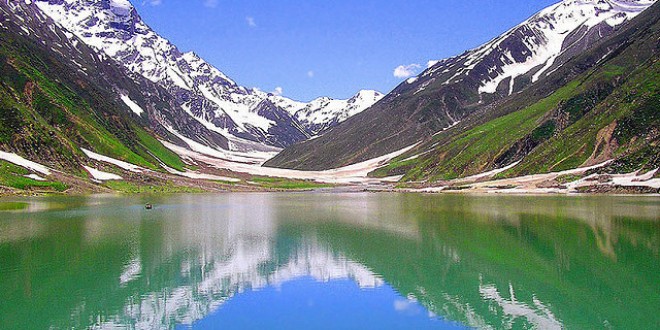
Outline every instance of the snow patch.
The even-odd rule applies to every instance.
[[[125,95],[121,95],[120,98],[136,115],[140,116],[145,112],[142,108],[129,98],[129,96]]]
[[[644,173],[646,174],[640,175],[638,171],[629,174],[613,175],[612,178],[612,182],[614,185],[627,186],[641,186],[653,188],[660,189],[660,178],[653,178],[656,173],[657,173],[658,169]]]
[[[119,180],[124,180],[121,176],[111,173],[101,171],[88,166],[83,166],[88,173],[96,180],[102,181]]]
[[[47,181],[46,179],[36,174],[31,174],[27,175],[24,175],[24,177],[32,179],[38,181]]]
[[[24,158],[13,153],[9,153],[0,151],[0,159],[4,160],[19,166],[23,167],[32,171],[40,173],[44,175],[50,175],[52,170],[43,165],[31,161]]]
[[[219,150],[199,143],[182,135],[171,127],[164,126],[167,130],[187,144],[191,150],[197,153],[204,154],[211,157],[236,162],[261,165],[267,160],[275,156],[279,151],[279,149],[271,152],[267,151],[258,151],[242,152],[223,150]],[[172,144],[163,140],[160,141],[166,146],[172,146]]]
[[[293,103],[287,102],[285,98],[277,100],[276,105],[282,107],[290,113],[299,121],[304,124],[311,125],[321,125],[333,122],[340,123],[353,116],[365,110],[382,99],[385,94],[372,90],[362,90],[351,98],[346,100],[334,99],[327,97],[318,98],[308,103]]]
[[[417,144],[410,146],[386,155],[359,163],[334,169],[322,171],[306,171],[264,167],[259,166],[259,164],[229,161],[224,158],[217,158],[201,152],[194,151],[169,143],[165,141],[161,141],[165,146],[181,156],[186,157],[200,161],[220,169],[227,169],[235,172],[266,176],[308,180],[314,180],[319,182],[341,184],[348,184],[355,183],[360,184],[379,183],[385,181],[381,179],[368,178],[367,174],[384,165],[392,159],[414,148]]]
[[[524,38],[523,42],[530,52],[522,62],[516,61],[508,51],[499,59],[504,65],[491,68],[491,75],[481,83],[477,92],[490,94],[495,93],[501,82],[510,79],[508,93],[514,93],[515,80],[531,71],[537,67],[542,67],[532,75],[532,82],[538,81],[554,64],[556,60],[569,45],[564,45],[567,37],[582,28],[592,28],[604,22],[610,26],[615,27],[636,16],[653,3],[654,1],[632,3],[623,1],[600,1],[566,0],[558,4],[547,8],[526,21],[510,30],[501,36],[482,46],[467,53],[466,66],[478,63],[489,54],[495,51],[502,51],[502,43],[511,35],[517,31],[523,29],[532,31],[532,36]]]
[[[252,109],[254,105],[252,104],[242,104],[242,102],[234,102],[234,100],[224,100],[216,96],[211,89],[204,86],[199,86],[199,90],[204,97],[214,103],[240,127],[244,131],[248,131],[248,125],[259,128],[264,132],[268,132],[269,128],[275,125],[275,122],[259,115],[256,111]]]
[[[80,148],[86,156],[91,159],[111,164],[119,167],[125,170],[136,173],[141,173],[147,170],[136,165],[119,160],[98,154],[84,148]]]
[[[165,165],[161,164],[162,167],[166,169],[169,173],[188,178],[195,179],[209,180],[216,181],[235,182],[239,182],[242,180],[235,178],[227,177],[214,175],[195,172],[189,171],[184,172],[178,171]]]
[[[436,136],[454,127],[460,123],[462,121],[455,121],[447,127],[446,127],[439,131],[432,135],[435,136]]]
[[[119,16],[127,16],[129,15],[132,8],[132,7],[131,3],[127,0],[110,0],[110,5],[112,12]]]
[[[169,77],[174,84],[179,87],[186,90],[191,90],[190,86],[188,84],[183,78],[181,73],[171,67],[167,67],[167,77]]]
[[[504,167],[486,172],[464,178],[463,180],[477,180],[485,178],[489,178],[506,171],[514,167],[520,163],[522,161],[518,161],[516,162]]]
[[[660,179],[654,177],[658,170],[656,169],[643,174],[639,174],[640,171],[637,171],[625,174],[616,174],[608,175],[611,177],[611,181],[604,183],[600,183],[598,184],[605,185],[631,187],[645,187],[657,189],[660,189]],[[569,189],[574,190],[578,188],[593,185],[592,180],[598,178],[599,174],[593,174],[568,184]]]
[[[446,186],[442,186],[438,187],[432,187],[416,189],[409,189],[405,190],[406,192],[423,193],[437,193],[442,192],[445,188],[446,190]]]

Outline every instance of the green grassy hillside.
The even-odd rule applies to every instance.
[[[655,5],[629,24],[612,38],[605,40],[590,51],[569,62],[559,71],[526,90],[499,103],[487,112],[474,116],[459,126],[436,135],[414,150],[396,159],[387,166],[373,172],[372,176],[405,175],[404,181],[439,181],[464,177],[507,166],[516,162],[520,163],[498,176],[507,177],[563,170],[600,163],[612,159],[618,160],[608,169],[612,172],[629,172],[642,168],[651,170],[660,166],[658,140],[660,128],[659,111],[660,45],[656,42],[660,37],[660,7]],[[608,54],[589,68],[583,69],[596,55],[604,52]],[[582,73],[569,80],[570,72],[581,71]],[[410,159],[411,155],[422,153],[418,158]]]
[[[90,162],[80,148],[84,148],[156,171],[164,171],[160,164],[184,171],[185,164],[179,157],[161,144],[152,130],[146,113],[138,117],[119,99],[117,90],[125,91],[142,104],[146,104],[141,91],[143,87],[123,72],[119,67],[112,64],[98,62],[93,52],[80,44],[80,51],[70,53],[66,57],[46,43],[42,43],[33,36],[26,36],[10,26],[0,30],[0,150],[16,153],[25,158],[36,161],[52,168],[83,179],[88,177],[81,165]],[[25,178],[24,173],[6,165],[0,168],[0,185],[20,189],[29,189],[33,187],[48,187],[49,184]],[[55,190],[64,190],[62,183],[53,183]],[[55,32],[51,35],[41,37],[55,39]]]

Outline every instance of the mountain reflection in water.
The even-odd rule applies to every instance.
[[[154,210],[144,211],[145,197],[58,197],[20,200],[30,206],[18,211],[0,212],[0,289],[6,297],[0,303],[0,328],[61,328],[76,327],[149,329],[201,324],[238,296],[273,290],[305,279],[330,286],[349,281],[357,286],[356,292],[393,291],[392,314],[412,304],[425,307],[424,318],[443,322],[428,325],[457,326],[445,322],[456,322],[474,328],[591,328],[595,327],[652,328],[660,323],[660,280],[660,204],[658,198],[572,197],[528,197],[373,194],[228,194],[224,195],[187,195],[151,198]],[[278,311],[294,314],[301,312],[277,305]],[[372,324],[375,329],[388,324]]]

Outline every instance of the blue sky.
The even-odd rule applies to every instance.
[[[260,88],[265,91],[282,90],[283,95],[301,101],[308,101],[320,96],[348,98],[361,89],[374,89],[387,93],[404,80],[402,74],[407,70],[398,69],[399,77],[395,77],[395,68],[403,66],[421,71],[429,60],[436,60],[459,54],[493,38],[558,0],[393,0],[273,1],[259,0],[131,0],[145,21],[159,33],[173,42],[183,51],[194,51],[243,86]]]
[[[196,322],[191,327],[181,326],[176,329],[277,329],[281,328],[302,329],[351,329],[355,328],[372,329],[466,329],[459,324],[445,320],[440,316],[433,316],[418,302],[401,297],[390,285],[384,285],[374,288],[360,288],[354,281],[346,279],[334,280],[322,283],[310,277],[302,277],[284,283],[278,286],[271,286],[258,290],[248,290],[231,298],[217,310]]]

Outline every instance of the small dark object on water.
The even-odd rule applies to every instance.
[[[147,210],[151,210],[153,207],[153,205],[149,203],[148,202],[145,206],[145,207]]]

